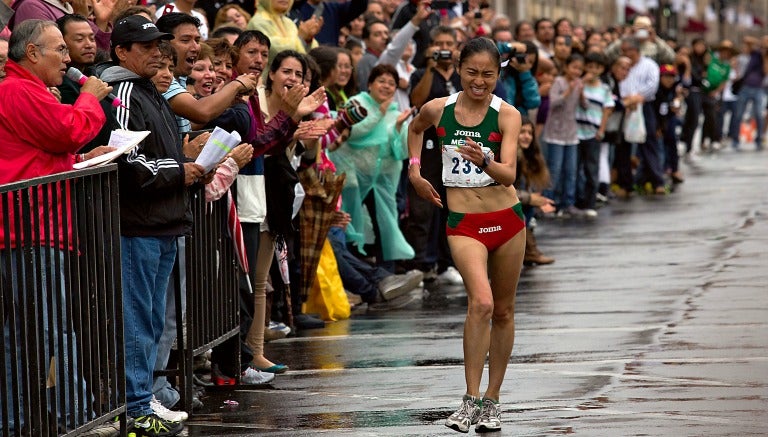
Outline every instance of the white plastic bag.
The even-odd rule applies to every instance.
[[[627,143],[640,144],[645,143],[647,135],[643,113],[643,109],[641,105],[635,109],[628,112],[624,120],[624,138]]]

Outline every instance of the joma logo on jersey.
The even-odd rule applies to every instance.
[[[494,226],[490,227],[480,227],[478,233],[481,234],[492,233],[501,231],[502,230],[502,226]]]
[[[478,132],[462,130],[456,130],[454,135],[457,136],[469,137],[474,138],[481,138],[481,134]]]

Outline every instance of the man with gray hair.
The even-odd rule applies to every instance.
[[[4,139],[0,152],[0,185],[72,170],[78,150],[98,133],[106,120],[99,102],[112,89],[98,78],[91,78],[83,84],[81,96],[71,105],[59,103],[47,88],[61,84],[69,57],[67,47],[55,23],[41,20],[27,20],[16,27],[9,42],[8,59],[5,69],[7,76],[0,84],[0,138]],[[65,429],[83,425],[83,413],[88,396],[78,374],[77,355],[68,351],[77,351],[75,335],[68,316],[52,309],[67,307],[66,282],[62,261],[72,237],[60,226],[58,245],[46,241],[49,223],[62,223],[63,207],[56,208],[42,194],[37,204],[42,218],[39,225],[33,225],[30,235],[16,235],[14,211],[8,211],[9,223],[3,223],[5,205],[0,204],[0,276],[3,284],[12,284],[14,302],[6,302],[5,310],[16,311],[15,344],[12,344],[7,318],[4,333],[4,350],[22,350],[21,342],[25,342],[30,350],[46,350],[42,362],[51,362],[51,373],[56,383],[51,389],[47,409],[52,412],[54,401],[66,399],[65,405],[58,405],[59,424]],[[27,362],[22,362],[21,353],[13,363],[10,354],[6,354],[4,364],[6,392],[0,405],[7,409],[8,425],[12,433],[22,428],[25,420],[24,402],[21,398],[22,382],[28,378]],[[37,319],[27,320],[17,300],[24,292],[17,287],[29,281],[53,304],[43,304],[40,309],[45,326],[36,326]],[[30,251],[35,261],[32,265],[20,262],[20,251]],[[30,390],[45,390],[45,381],[28,381]],[[36,330],[42,330],[42,338],[34,336],[19,338],[18,333]],[[15,423],[13,405],[20,406],[20,423]],[[110,149],[101,147],[89,153],[89,159]],[[16,388],[17,398],[11,388],[11,383]],[[4,233],[7,224],[10,236]]]
[[[660,76],[659,66],[651,59],[640,53],[641,42],[638,38],[630,36],[621,39],[621,48],[622,54],[630,59],[631,63],[630,69],[626,78],[620,82],[619,86],[623,105],[627,114],[637,110],[641,111],[644,119],[646,134],[645,142],[637,145],[637,154],[641,161],[641,167],[635,180],[641,187],[647,182],[651,184],[654,193],[662,195],[666,193],[661,157],[661,153],[656,136],[657,126],[657,116],[653,106],[659,84]],[[616,149],[616,167],[629,165],[631,147],[630,143]],[[626,189],[631,187],[630,181],[619,181],[619,185]],[[620,175],[628,173],[619,171]]]
[[[634,20],[632,26],[632,36],[636,38],[639,44],[640,53],[644,56],[651,59],[659,65],[666,64],[672,64],[675,60],[675,51],[662,39],[657,36],[652,22],[650,18],[646,16],[637,16]],[[611,62],[615,61],[621,54],[621,39],[617,39],[605,49],[605,54]]]

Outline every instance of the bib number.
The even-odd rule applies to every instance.
[[[490,176],[472,162],[465,159],[458,153],[455,146],[447,145],[443,147],[442,159],[443,167],[442,175],[443,185],[451,187],[481,187],[491,185],[494,181]],[[483,153],[492,155],[490,148],[482,146]]]

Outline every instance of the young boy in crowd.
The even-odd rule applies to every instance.
[[[544,59],[540,59],[535,78],[537,82],[541,99],[540,105],[536,114],[535,123],[535,134],[538,139],[540,137],[549,112],[549,92],[557,74],[557,69],[551,61]],[[546,156],[546,146],[542,144],[543,151]]]
[[[173,79],[173,72],[175,68],[176,60],[176,55],[175,51],[169,42],[163,40],[159,45],[159,49],[161,53],[161,58],[160,62],[162,66],[155,75],[151,79],[158,91],[161,94],[167,91]]]
[[[601,142],[605,134],[608,119],[615,105],[610,88],[601,79],[607,61],[603,53],[591,52],[584,57],[584,73],[582,80],[584,86],[582,92],[580,105],[576,108],[577,132],[579,142],[578,146],[577,195],[577,207],[583,210],[584,216],[592,218],[597,216],[596,205],[596,198],[599,182],[599,165]]]
[[[673,184],[682,183],[684,179],[679,169],[679,156],[677,147],[678,139],[676,128],[679,123],[678,115],[682,99],[682,88],[679,83],[677,68],[672,64],[662,64],[660,68],[660,76],[659,85],[654,104],[656,113],[658,117],[658,128],[657,135],[663,143],[665,151],[665,171],[669,174]]]

